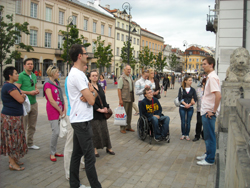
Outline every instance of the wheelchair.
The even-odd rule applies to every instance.
[[[149,137],[149,143],[151,146],[152,140],[154,137],[153,124],[149,121],[148,120],[146,116],[145,115],[141,115],[138,120],[137,125],[137,129],[138,137],[143,141],[145,140],[148,135]],[[166,138],[166,142],[169,143],[170,143],[170,135],[169,132]],[[162,126],[162,124],[163,123],[159,122],[159,126]]]

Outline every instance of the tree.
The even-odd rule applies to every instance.
[[[96,41],[94,43],[96,46],[94,50],[94,57],[98,59],[97,60],[96,64],[98,68],[101,67],[101,68],[104,67],[108,68],[112,65],[110,63],[113,57],[111,46],[110,43],[108,46],[104,46],[104,44],[105,40],[101,41],[101,36],[98,36]]]
[[[145,46],[141,52],[140,50],[139,57],[140,66],[141,68],[146,67],[151,67],[153,66],[152,62],[154,58],[154,55],[153,54],[147,46],[146,47]]]
[[[26,22],[22,23],[24,24],[17,23],[13,23],[13,15],[6,15],[7,19],[5,23],[2,16],[0,20],[1,21],[0,26],[0,57],[1,75],[2,75],[2,71],[3,63],[7,64],[11,64],[13,59],[20,59],[21,57],[21,52],[18,51],[18,49],[23,49],[29,52],[35,50],[29,45],[25,45],[25,44],[20,42],[20,43],[16,45],[16,49],[12,51],[11,52],[11,47],[14,47],[16,42],[21,35],[21,33],[23,33],[27,35],[29,35],[28,25],[30,25]],[[0,12],[3,12],[4,6],[0,5]],[[1,77],[1,86],[2,84],[2,76]]]
[[[120,57],[122,58],[122,62],[126,64],[128,63],[128,43],[129,41],[125,42],[124,41],[124,45],[122,49],[121,48],[121,53]],[[133,54],[134,48],[130,46],[129,53],[129,64],[133,70],[133,73],[135,73],[135,66],[137,63]],[[124,67],[119,67],[122,68]]]
[[[60,30],[64,38],[63,49],[63,54],[61,56],[64,60],[64,61],[69,63],[67,64],[71,64],[71,60],[68,55],[69,48],[74,44],[79,44],[84,46],[85,47],[91,46],[90,45],[90,43],[85,43],[83,42],[84,38],[83,35],[80,35],[79,37],[79,29],[76,28],[76,25],[67,25],[67,31],[64,31]]]
[[[157,68],[155,69],[161,72],[163,72],[164,67],[167,66],[166,58],[165,56],[162,60],[162,52],[159,52],[155,57],[154,55],[155,61],[154,67]]]
[[[176,66],[180,63],[177,61],[178,57],[176,56],[177,55],[173,53],[169,55],[169,59],[170,61],[168,67],[172,70],[176,68]]]

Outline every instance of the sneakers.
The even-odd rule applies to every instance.
[[[205,161],[205,159],[202,160],[197,162],[197,165],[206,166],[215,164],[213,163],[209,163]]]
[[[165,138],[165,140],[167,143],[170,139],[169,135],[168,134]]]
[[[35,145],[31,145],[33,146],[28,146],[28,150],[29,149],[39,150],[41,148]]]
[[[155,138],[153,139],[157,142],[159,142],[163,140],[162,137],[158,138],[153,137]]]
[[[195,158],[200,161],[205,160],[205,159],[207,155],[206,153],[202,154],[204,155],[198,156]]]

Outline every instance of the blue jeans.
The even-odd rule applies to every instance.
[[[190,129],[190,125],[194,109],[193,108],[193,107],[188,108],[188,109],[183,107],[179,107],[179,112],[181,120],[181,127],[182,135],[187,136],[189,136]]]
[[[147,119],[152,122],[153,126],[153,128],[155,139],[159,139],[161,137],[165,139],[169,132],[169,126],[170,118],[167,116],[161,116],[159,120],[158,118],[154,116],[150,118]],[[159,123],[160,121],[162,124],[162,125],[160,128]]]
[[[206,117],[206,114],[205,114],[203,115],[202,116],[202,120],[205,144],[206,146],[206,151],[207,157],[205,159],[206,162],[210,163],[214,163],[216,150],[216,143],[215,128],[216,116],[211,116],[211,119]]]

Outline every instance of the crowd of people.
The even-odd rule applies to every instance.
[[[52,130],[50,145],[50,160],[55,163],[58,157],[64,157],[64,165],[66,177],[69,181],[71,187],[81,187],[79,176],[79,170],[80,162],[84,167],[91,187],[97,188],[101,187],[95,168],[96,157],[100,157],[98,150],[105,148],[107,153],[111,155],[116,155],[113,151],[106,118],[105,113],[108,113],[109,104],[106,100],[107,83],[104,75],[99,74],[97,70],[92,70],[86,77],[87,61],[88,54],[82,45],[74,44],[70,49],[69,54],[73,62],[73,65],[65,81],[65,91],[67,99],[67,107],[63,97],[63,92],[58,80],[59,76],[59,70],[56,66],[50,65],[46,72],[49,79],[43,84],[43,94],[47,102],[46,107],[47,116]],[[24,71],[18,74],[15,68],[10,66],[4,69],[3,75],[6,81],[1,90],[1,97],[3,104],[3,108],[1,114],[1,139],[0,154],[9,156],[9,170],[24,171],[23,163],[19,160],[27,153],[28,149],[40,150],[40,147],[34,144],[34,136],[36,129],[38,110],[38,105],[35,97],[40,93],[37,87],[37,76],[32,72],[34,67],[32,58],[24,61]],[[180,139],[189,141],[190,127],[195,105],[197,105],[197,120],[194,141],[204,138],[206,147],[206,152],[201,156],[197,156],[197,165],[212,165],[214,162],[216,146],[215,129],[215,121],[219,113],[220,95],[220,81],[214,70],[215,62],[212,57],[208,57],[203,60],[203,67],[208,76],[202,79],[199,87],[195,90],[192,86],[192,77],[188,76],[184,77],[178,92],[181,135]],[[164,90],[164,97],[166,97],[167,89],[174,89],[176,78],[174,74],[169,75],[165,75],[160,87],[160,77],[151,69],[142,71],[141,77],[134,83],[131,74],[131,66],[125,65],[123,73],[117,81],[119,105],[124,107],[127,117],[126,122],[127,126],[120,126],[120,132],[123,134],[136,131],[131,127],[132,113],[132,108],[136,108],[136,113],[146,116],[153,126],[155,141],[160,142],[168,139],[170,118],[162,113],[162,108],[159,100],[161,97],[161,90]],[[60,128],[60,119],[65,118],[67,123],[67,134],[65,146],[63,154],[57,152],[57,144]],[[31,105],[26,114],[25,104]],[[135,95],[138,95],[138,102],[135,102]]]

